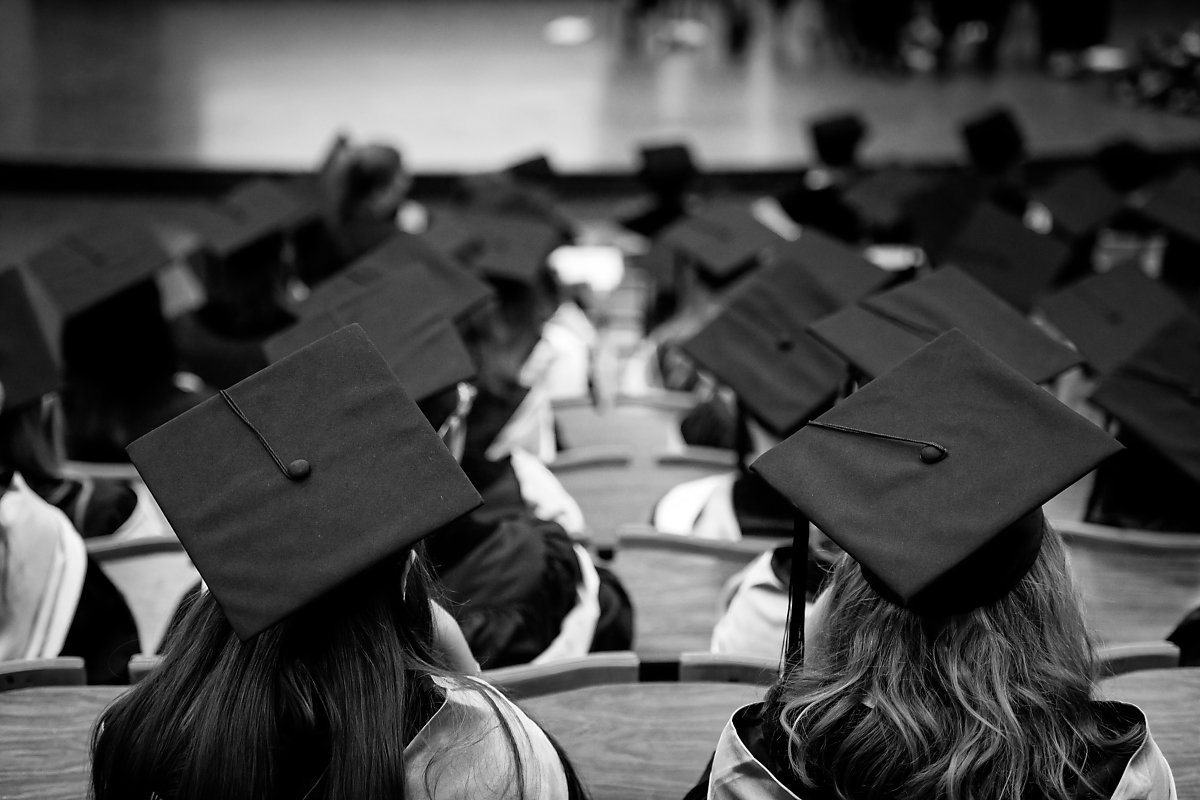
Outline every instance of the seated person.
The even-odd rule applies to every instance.
[[[353,325],[327,336],[135,443],[130,452],[210,587],[188,607],[158,669],[103,712],[93,744],[91,789],[96,799],[155,795],[183,800],[224,794],[309,797],[498,797],[565,798],[581,793],[569,763],[550,737],[505,696],[474,675],[478,668],[436,600],[438,588],[426,571],[420,540],[478,505],[480,498],[363,332]],[[345,503],[346,486],[353,486],[358,504]]]
[[[754,463],[754,469],[846,551],[803,625],[799,612],[789,619],[785,672],[763,701],[736,711],[721,736],[706,775],[689,797],[973,797],[1134,798],[1173,800],[1176,795],[1170,768],[1153,739],[1144,712],[1128,704],[1093,700],[1098,671],[1092,642],[1072,590],[1063,542],[1043,516],[1040,504],[1120,449],[1116,442],[955,330],[951,331],[863,388]],[[792,592],[797,613],[804,598]]]
[[[76,530],[85,537],[102,536],[133,537],[171,533],[141,482],[64,474],[62,453],[63,419],[56,391],[61,384],[57,360],[46,331],[50,329],[30,294],[29,285],[16,269],[0,271],[0,292],[4,295],[0,312],[0,343],[15,343],[20,357],[0,366],[0,383],[7,383],[9,390],[8,404],[0,404],[0,453],[9,470],[18,473],[30,489],[65,513]],[[104,404],[87,418],[106,422],[93,441],[105,440],[101,454],[116,455],[110,451],[140,426],[155,423],[158,416],[169,412],[173,406],[190,407],[192,396],[180,394],[173,403],[153,406],[152,414],[142,398],[117,408]],[[133,385],[155,385],[153,360],[147,366],[150,377],[133,379]],[[109,356],[108,360],[120,373],[110,376],[114,381],[131,370]],[[96,340],[111,343],[122,335],[96,331]],[[80,329],[69,323],[65,342],[71,343]],[[77,360],[87,348],[63,346]],[[133,332],[127,329],[122,333],[133,339]],[[78,382],[73,397],[79,401]],[[161,352],[152,346],[150,352]]]
[[[494,459],[487,457],[488,439],[470,430],[471,393],[460,387],[454,407],[445,395],[423,404],[429,419],[453,442],[451,449],[460,453],[463,469],[485,499],[485,505],[430,536],[426,547],[432,567],[445,586],[448,599],[474,653],[485,668],[579,656],[591,651],[628,649],[632,641],[632,612],[628,595],[612,573],[594,564],[589,554],[570,537],[583,534],[583,519],[578,507],[550,472],[530,455],[518,449]]]
[[[207,234],[220,245],[206,245],[196,256],[196,268],[206,295],[205,304],[172,320],[172,331],[183,367],[218,389],[229,387],[267,365],[262,343],[296,321],[288,289],[292,276],[292,265],[285,252],[285,239],[282,231],[275,228],[221,221],[208,225],[218,232]]]
[[[212,393],[195,375],[181,371],[181,363],[167,322],[163,317],[160,291],[153,280],[145,280],[67,319],[63,327],[61,344],[65,382],[62,392],[62,410],[65,421],[65,447],[69,458],[89,462],[116,463],[128,461],[124,447],[137,438],[202,401]]]

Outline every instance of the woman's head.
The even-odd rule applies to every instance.
[[[214,796],[299,797],[316,788],[312,796],[403,796],[403,749],[427,714],[417,712],[424,700],[419,675],[441,673],[431,611],[431,580],[421,562],[404,551],[330,592],[247,641],[241,641],[208,591],[192,600],[166,642],[163,664],[106,712],[95,737],[93,781],[97,798],[159,795],[174,800]]]
[[[793,768],[803,780],[835,786],[849,797],[1025,797],[1026,786],[1038,786],[1045,797],[1066,798],[1077,781],[1084,751],[1104,738],[1088,711],[1095,671],[1091,642],[1071,586],[1062,540],[1052,529],[1046,530],[1040,552],[1027,574],[998,602],[951,617],[923,616],[884,600],[868,583],[856,562],[844,555],[806,627],[806,654],[802,670],[792,670],[773,696]]]

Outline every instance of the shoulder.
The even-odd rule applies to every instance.
[[[737,710],[723,729],[713,759],[707,794],[708,800],[804,800],[789,789],[768,767],[757,752],[755,742],[761,738],[761,703],[754,703]]]
[[[1103,754],[1096,760],[1096,771],[1101,773],[1101,781],[1106,777],[1108,785],[1116,784],[1109,794],[1110,800],[1174,800],[1177,796],[1171,769],[1153,737],[1147,718],[1141,709],[1131,704],[1108,701],[1098,701],[1092,705],[1105,724],[1115,730],[1141,729],[1141,735],[1134,748],[1119,753]]]
[[[533,800],[567,798],[567,779],[560,757],[546,733],[517,706],[483,680],[467,677],[433,679],[445,692],[445,703],[405,749],[408,797],[446,798],[457,797],[504,798],[524,796]]]

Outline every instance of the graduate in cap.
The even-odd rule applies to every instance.
[[[683,344],[683,351],[736,395],[735,439],[742,468],[734,473],[701,479],[676,486],[657,503],[652,520],[659,531],[726,540],[758,535],[774,536],[790,533],[793,513],[780,496],[743,467],[831,405],[843,390],[849,370],[840,358],[806,331],[808,324],[886,286],[894,278],[844,245],[810,230],[797,241],[785,247],[777,264],[755,276],[714,320]]]
[[[154,277],[173,261],[154,234],[134,219],[115,217],[84,226],[29,257],[25,265],[62,324],[59,342],[64,382],[61,395],[65,426],[66,455],[76,460],[96,462],[125,462],[124,448],[132,440],[204,399],[211,392],[193,375],[184,374],[162,310],[162,298]]]
[[[290,243],[292,232],[312,215],[311,205],[273,186],[254,181],[229,192],[219,203],[190,209],[180,222],[200,238],[193,265],[204,286],[205,304],[172,320],[172,329],[184,366],[215,388],[232,385],[266,366],[261,343],[296,321],[290,288],[295,278],[295,264]]]
[[[821,416],[752,466],[846,552],[803,626],[798,598],[793,605],[784,675],[761,702],[736,711],[720,737],[713,763],[693,797],[866,798],[934,797],[1174,800],[1172,774],[1137,707],[1093,699],[1097,669],[1091,642],[1071,587],[1063,542],[1042,516],[1041,505],[1120,448],[1118,443],[958,332],[952,330]]]
[[[66,483],[59,471],[59,456],[48,428],[49,401],[59,384],[54,325],[42,310],[28,281],[16,267],[0,271],[0,584],[4,595],[0,607],[0,660],[45,658],[70,655],[84,658],[90,683],[122,683],[128,681],[127,660],[141,649],[134,620],[123,596],[87,554],[81,534],[64,512],[43,499],[30,485],[58,492]],[[123,509],[101,512],[102,518]]]
[[[158,306],[156,286],[147,279],[73,314],[83,296],[44,279],[62,276],[55,268],[45,271],[42,279],[28,276],[24,270],[10,267],[0,272],[0,300],[5,307],[0,315],[0,337],[14,354],[3,379],[31,385],[27,391],[10,391],[10,401],[0,417],[6,460],[32,490],[65,513],[77,531],[86,538],[100,536],[133,537],[170,534],[169,528],[141,482],[66,472],[65,455],[94,456],[103,461],[124,461],[124,451],[118,448],[171,415],[196,405],[206,395],[175,386],[170,344]],[[47,250],[39,263],[44,267],[66,263],[61,256],[51,259]],[[28,347],[28,352],[18,358],[16,350]],[[142,342],[140,337],[157,337],[158,341]],[[145,366],[145,376],[134,367]]]
[[[470,674],[478,669],[462,646],[461,634],[438,604],[422,553],[422,538],[478,507],[480,499],[453,457],[359,327],[351,325],[302,349],[132,444],[130,453],[208,584],[169,639],[161,666],[103,713],[93,744],[92,790],[96,799],[157,796],[181,799],[220,796],[293,797],[568,797],[579,790],[568,765],[548,736],[504,696]]]
[[[601,579],[588,553],[573,543],[570,534],[583,534],[583,518],[578,506],[553,475],[533,457],[521,451],[488,458],[472,432],[471,419],[477,394],[474,385],[476,371],[469,352],[446,314],[444,299],[423,269],[411,269],[362,286],[349,286],[353,271],[338,276],[317,290],[303,309],[301,322],[266,343],[267,355],[275,362],[347,324],[360,324],[428,421],[441,433],[486,504],[430,535],[425,542],[431,568],[440,579],[475,656],[488,667],[584,655],[595,645],[604,650],[605,635],[596,631],[602,614]]]
[[[1090,401],[1105,411],[1116,424],[1116,436],[1127,449],[1098,468],[1085,515],[1087,521],[1122,528],[1148,529],[1168,532],[1200,534],[1200,511],[1195,500],[1200,483],[1200,317],[1185,312],[1163,327],[1134,354],[1099,380]]]

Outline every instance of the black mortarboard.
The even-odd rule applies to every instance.
[[[504,171],[520,181],[528,181],[536,183],[551,183],[557,178],[557,173],[547,156],[542,153],[523,160],[507,167]]]
[[[846,372],[844,363],[806,333],[805,325],[837,308],[842,302],[825,292],[822,286],[803,270],[778,266],[759,274],[737,292],[724,310],[681,347],[689,356],[735,392],[744,408],[776,435],[786,435],[832,401],[840,389]]]
[[[1144,274],[1137,264],[1124,264],[1100,275],[1093,275],[1041,300],[1039,306],[1048,320],[1073,342],[1096,372],[1106,374],[1128,359],[1173,319],[1187,312],[1186,306],[1175,294]]]
[[[1099,382],[1090,399],[1195,481],[1200,483],[1200,319],[1190,313],[1175,318],[1130,358]]]
[[[1090,169],[1072,170],[1048,186],[1033,193],[1032,199],[1046,208],[1052,218],[1054,231],[1061,231],[1067,238],[1076,239],[1093,233],[1118,214],[1124,206],[1124,198],[1108,187],[1097,172]]]
[[[61,322],[52,306],[19,267],[0,267],[0,412],[25,405],[60,387],[58,351]]]
[[[475,213],[461,215],[457,222],[470,230],[476,243],[473,254],[465,259],[489,278],[533,285],[547,269],[546,261],[550,253],[564,241],[562,232],[550,225],[524,217]]]
[[[1044,527],[1040,506],[1121,448],[1113,439],[956,330],[938,338],[892,370],[867,385],[757,460],[751,467],[857,561],[869,583],[884,599],[934,619],[964,612],[998,601],[1022,578],[1037,556]]]
[[[908,204],[911,199],[935,184],[935,180],[913,169],[889,168],[872,173],[852,183],[843,193],[843,198],[848,205],[855,210],[869,227],[886,231],[894,231],[903,227],[908,220]]]
[[[858,250],[817,231],[805,230],[799,239],[782,245],[778,250],[776,264],[783,266],[796,265],[808,272],[839,305],[845,305],[884,288],[895,280],[896,276],[879,268],[864,258]]]
[[[960,125],[960,132],[972,164],[983,173],[998,173],[1006,170],[1025,158],[1025,143],[1023,134],[1016,119],[1007,108],[997,107],[966,120]]]
[[[881,375],[924,344],[957,327],[1032,382],[1044,383],[1083,361],[1078,353],[1052,339],[973,279],[954,268],[943,268],[916,281],[861,300],[861,310],[848,309],[814,324],[811,328],[812,333],[870,377]]]
[[[1157,177],[1159,166],[1157,157],[1136,140],[1118,139],[1106,143],[1097,149],[1093,159],[1096,167],[1104,177],[1109,186],[1121,193],[1132,192]]]
[[[1192,243],[1200,243],[1200,169],[1189,166],[1178,172],[1150,193],[1139,209],[1141,214],[1155,224]]]
[[[651,192],[663,196],[673,196],[685,191],[699,172],[686,144],[668,144],[654,146],[642,146],[639,151],[640,158],[639,177]]]
[[[820,162],[831,167],[846,167],[855,163],[859,146],[868,129],[861,117],[855,113],[839,113],[819,118],[810,122],[809,131],[814,149]]]
[[[1025,227],[1020,220],[988,202],[978,207],[947,250],[942,263],[955,265],[971,275],[1020,311],[1029,312],[1037,298],[1054,284],[1070,257],[1070,246],[1054,237],[1037,233]]]
[[[260,245],[282,246],[283,240],[290,232],[317,219],[320,211],[312,196],[289,190],[278,182],[263,179],[251,181],[238,186],[216,203],[192,209],[183,214],[182,222],[199,236],[204,249],[221,259],[227,259]]]
[[[482,501],[441,440],[403,389],[360,327],[349,326],[268,367],[135,441],[128,449],[133,461],[239,638],[249,639],[322,595],[477,507]]]
[[[712,205],[675,223],[662,233],[660,241],[693,261],[701,272],[713,283],[725,283],[756,265],[765,253],[778,249],[785,240],[757,220],[748,208],[736,204],[724,203]]]
[[[947,248],[965,225],[975,210],[985,199],[987,190],[982,179],[974,174],[962,172],[954,172],[932,180],[906,198],[904,210],[914,243],[922,247],[934,265],[940,262]]]
[[[354,284],[344,273],[319,288],[299,311],[300,318],[295,324],[266,342],[265,351],[269,360],[276,361],[346,325],[356,324],[362,327],[410,396],[419,402],[474,377],[475,369],[471,357],[453,325],[445,314],[445,308],[420,264],[412,269],[362,284]]]
[[[29,271],[44,287],[49,298],[59,310],[64,319],[89,308],[152,276],[172,262],[170,256],[156,237],[146,228],[130,220],[114,219],[103,224],[95,224],[61,238],[53,244],[29,257],[27,263]]]
[[[363,285],[375,279],[411,270],[426,279],[448,314],[456,320],[463,319],[495,297],[495,290],[485,281],[473,274],[452,257],[439,251],[421,237],[399,233],[354,262],[345,271],[345,278]]]

